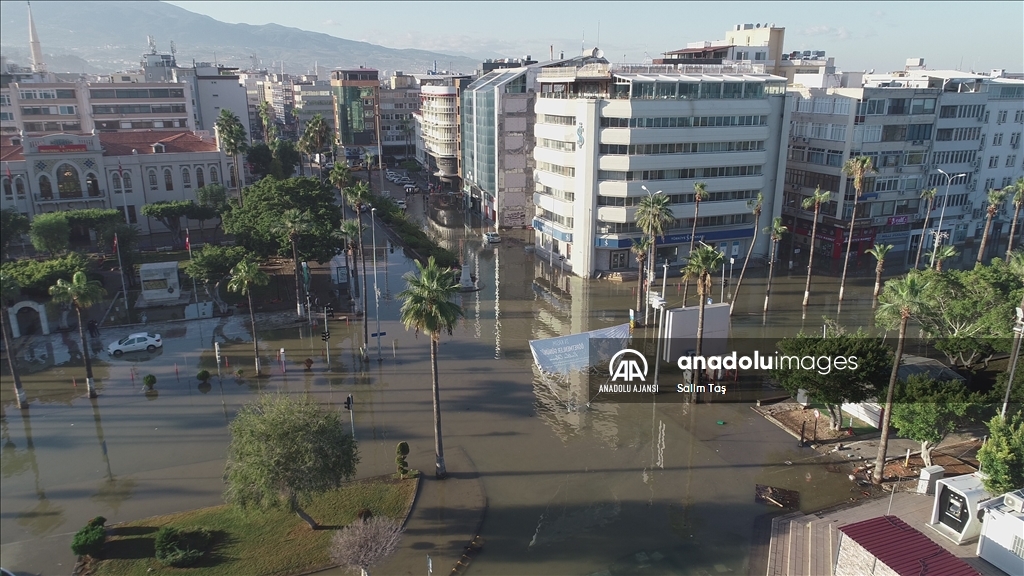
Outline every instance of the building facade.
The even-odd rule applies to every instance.
[[[377,146],[378,140],[376,118],[378,111],[380,91],[380,83],[377,69],[361,68],[356,69],[336,70],[331,73],[331,88],[333,95],[333,100],[336,136],[339,145],[348,147]]]
[[[422,147],[422,154],[418,156],[432,175],[440,179],[443,185],[453,190],[461,189],[459,163],[460,95],[471,80],[471,76],[446,74],[418,76],[420,84],[420,103],[416,120],[419,124],[420,141],[416,143]]]
[[[333,135],[335,128],[334,124],[335,120],[333,101],[330,82],[325,80],[307,79],[292,85],[293,115],[296,119],[296,133],[301,136],[304,132],[306,125],[316,114],[320,114],[329,126]]]
[[[380,111],[381,137],[384,155],[396,158],[411,158],[416,157],[417,140],[415,136],[416,114],[420,107],[420,87],[416,76],[396,72],[388,79],[388,85],[380,93]]]

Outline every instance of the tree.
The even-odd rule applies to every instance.
[[[364,158],[364,162],[367,172],[367,181],[369,182],[372,178],[372,170],[374,166],[378,161],[378,156],[371,153],[367,153]]]
[[[812,195],[805,198],[802,202],[802,207],[806,210],[813,207],[814,212],[811,235],[804,296],[802,306],[808,306],[813,266],[813,260],[815,251],[814,246],[821,205],[829,201],[831,196],[831,192],[822,190],[817,186]]]
[[[1006,262],[1009,263],[1011,259],[1011,255],[1013,251],[1013,243],[1015,238],[1019,216],[1022,208],[1024,208],[1024,177],[1020,177],[1014,184],[1003,190],[1011,197],[1014,208],[1010,231],[1006,256]]]
[[[923,247],[925,243],[926,233],[928,226],[931,212],[932,212],[937,192],[937,188],[930,188],[921,191],[921,198],[927,200],[927,208],[925,216],[920,239],[918,243],[918,250],[915,258],[914,269],[918,269]]]
[[[977,456],[984,474],[983,481],[985,488],[990,494],[999,495],[1019,489],[1024,483],[1024,418],[1019,414],[1010,419],[995,416],[988,422],[989,436],[987,440],[979,450]]]
[[[335,489],[354,476],[359,458],[355,441],[345,430],[337,411],[322,411],[318,403],[308,398],[265,394],[242,407],[230,425],[231,438],[225,474],[226,485],[225,500],[244,509],[253,508],[263,510],[286,506],[315,530],[319,525],[302,509],[312,496]]]
[[[699,301],[698,320],[696,330],[696,343],[695,356],[702,356],[702,345],[704,326],[704,316],[707,297],[711,292],[712,284],[712,273],[724,262],[724,255],[712,247],[702,243],[695,251],[691,252],[686,266],[683,270],[684,278],[695,279]],[[701,371],[695,371],[695,386],[701,386]]]
[[[988,191],[987,196],[988,205],[986,209],[987,218],[976,261],[977,264],[981,264],[983,260],[991,228],[992,221],[999,210],[999,206],[1005,201],[1007,194],[1006,190],[993,189]]]
[[[942,272],[943,265],[943,261],[954,258],[958,255],[958,252],[954,246],[950,245],[942,245],[934,254],[934,260],[933,264],[936,272]]]
[[[842,420],[841,405],[848,403],[858,403],[878,396],[882,390],[880,385],[892,364],[892,353],[880,339],[869,337],[860,330],[851,335],[840,328],[833,327],[824,339],[819,335],[809,335],[802,332],[795,337],[782,339],[776,344],[780,355],[780,362],[771,372],[771,376],[785,389],[795,395],[801,390],[805,391],[811,400],[824,404],[829,414],[832,430],[840,430]],[[845,361],[842,367],[831,363],[838,358],[850,359],[855,358],[853,366]],[[830,363],[823,368],[816,363],[819,358],[829,359]],[[801,363],[804,358],[814,359],[813,365],[809,366]]]
[[[851,211],[849,231],[846,240],[847,246],[843,266],[839,295],[839,302],[843,301],[848,264],[854,236],[854,230],[857,214],[857,206],[859,199],[863,192],[865,178],[874,172],[871,156],[859,156],[846,161],[842,168],[843,174],[852,177],[855,191],[853,206]]]
[[[30,232],[30,227],[28,218],[13,209],[4,209],[0,211],[0,260],[5,260],[8,256],[8,250],[12,242],[16,239]]]
[[[670,198],[663,194],[649,194],[641,199],[635,214],[635,221],[638,228],[651,240],[648,255],[649,268],[654,265],[657,259],[656,247],[657,241],[657,236],[663,236],[668,227],[675,221],[670,205]],[[646,285],[646,290],[649,295],[650,286]],[[645,283],[650,279],[648,274]]]
[[[220,283],[229,276],[232,268],[244,259],[247,250],[240,246],[216,246],[207,244],[195,252],[184,270],[186,274],[197,282],[203,285],[208,295],[218,306],[222,314],[229,308],[220,297]]]
[[[340,230],[340,234],[344,240],[345,246],[346,267],[354,277],[357,271],[356,265],[357,251],[360,247],[362,234],[363,230],[359,222],[355,220],[347,220],[342,223]],[[348,261],[351,255],[351,267]]]
[[[76,272],[70,282],[60,278],[49,290],[50,294],[56,302],[72,304],[77,314],[83,355],[86,371],[86,380],[89,398],[97,398],[88,343],[85,330],[85,323],[82,316],[82,311],[100,302],[106,293],[98,281],[88,279],[84,272]]]
[[[451,300],[458,291],[458,284],[452,273],[437,266],[435,259],[430,257],[426,266],[415,260],[418,274],[410,272],[403,275],[408,287],[397,296],[402,302],[400,318],[407,329],[412,328],[417,336],[422,331],[430,337],[430,344],[436,468],[435,474],[439,478],[444,478],[446,474],[442,438],[437,353],[441,332],[451,335],[458,321],[464,314],[460,306]]]
[[[159,201],[151,204],[144,205],[140,212],[145,216],[154,218],[160,222],[172,235],[172,239],[176,242],[181,238],[181,217],[187,217],[192,209],[192,201]]]
[[[121,210],[113,209],[105,209],[92,208],[66,211],[64,213],[67,218],[69,226],[73,228],[78,227],[94,231],[98,233],[104,229],[117,224],[125,222],[124,214]]]
[[[271,148],[274,155],[274,159],[280,163],[280,173],[279,178],[287,178],[293,176],[297,166],[301,164],[301,157],[294,143],[290,140],[276,140],[271,143]]]
[[[696,238],[696,229],[699,216],[699,208],[701,201],[706,200],[709,196],[706,190],[706,182],[696,182],[694,185],[694,205],[695,209],[688,254],[693,252]],[[688,287],[689,281],[684,278],[683,301],[683,305],[685,306],[688,294]]]
[[[63,212],[52,212],[36,215],[30,225],[30,239],[33,246],[37,251],[46,252],[53,258],[59,252],[66,252],[69,248],[69,240],[71,228],[66,216]]]
[[[353,177],[347,162],[340,161],[335,163],[330,172],[328,178],[332,185],[338,189],[341,194],[342,202],[342,219],[347,221],[347,216],[345,206],[345,198],[344,189],[351,185]]]
[[[928,284],[922,280],[919,272],[913,270],[904,277],[891,279],[886,282],[876,314],[876,320],[879,325],[888,329],[898,326],[898,339],[886,395],[880,427],[881,434],[872,477],[873,483],[880,484],[882,480],[889,435],[889,427],[899,366],[901,362],[906,339],[907,326],[910,318],[919,314],[923,307],[923,294]]]
[[[260,375],[260,369],[257,332],[255,322],[254,309],[252,303],[252,291],[254,287],[268,285],[269,279],[266,273],[259,269],[258,264],[250,257],[246,257],[231,269],[231,279],[228,285],[228,291],[239,293],[247,297],[253,336],[255,371],[256,376]]]
[[[363,219],[363,207],[369,205],[369,201],[372,195],[369,185],[364,182],[359,182],[343,191],[356,210],[359,230],[364,230]],[[362,261],[362,301],[364,336],[364,355],[369,345],[368,318],[367,309],[367,287],[366,260],[362,236],[358,237],[359,251],[359,256]]]
[[[243,125],[235,114],[224,107],[215,122],[215,129],[219,146],[225,153],[233,158],[239,196],[239,205],[243,203],[241,191],[243,187],[244,181],[239,162],[239,156],[246,151],[248,136]]]
[[[925,375],[914,375],[898,384],[892,411],[892,423],[899,431],[901,435],[921,443],[921,456],[925,466],[932,466],[931,452],[945,437],[963,423],[968,411],[975,406],[975,402],[966,391],[965,387],[959,381],[937,381]]]
[[[246,162],[249,166],[250,170],[257,179],[261,179],[271,174],[272,166],[272,162],[274,159],[274,155],[269,145],[265,143],[258,143],[248,148],[246,156]]]
[[[641,309],[643,289],[644,271],[645,263],[652,246],[652,238],[648,236],[643,236],[639,239],[633,239],[631,249],[637,261],[638,269],[638,279],[636,313]]]
[[[876,243],[872,248],[867,250],[867,253],[876,258],[877,263],[875,272],[876,276],[873,294],[873,299],[877,300],[881,290],[881,279],[883,271],[885,259],[887,255],[894,247],[893,245],[884,245]]]
[[[19,409],[28,409],[28,403],[22,385],[13,347],[13,338],[9,333],[9,328],[6,321],[8,317],[8,303],[15,300],[19,297],[21,289],[13,277],[5,273],[0,272],[0,330],[2,334],[4,349],[13,382],[16,395],[16,404]]]
[[[214,239],[216,239],[216,229],[222,226],[224,213],[228,210],[227,191],[223,185],[218,183],[211,184],[198,188],[195,193],[198,206],[211,208],[215,211],[218,221],[214,230]]]
[[[767,313],[768,308],[775,263],[777,257],[778,247],[783,235],[788,232],[788,228],[782,224],[782,219],[778,217],[773,220],[772,225],[764,229],[765,234],[769,234],[772,244],[769,260],[769,273],[767,278],[765,299],[764,303],[763,312]]]
[[[294,268],[297,314],[300,319],[304,316],[301,296],[298,242],[301,236],[311,229],[311,219],[309,213],[293,208],[284,212],[280,223],[275,229],[275,233],[286,236],[291,246]]]
[[[274,126],[273,117],[274,112],[270,102],[263,100],[258,106],[258,114],[260,118],[262,127],[264,143],[268,143],[276,138],[276,127]]]
[[[755,245],[759,227],[759,222],[763,207],[763,195],[759,192],[756,198],[747,202],[747,205],[751,210],[753,214],[753,233],[743,265],[737,283],[733,292],[732,299],[730,305],[730,316],[732,315],[741,285]]]
[[[359,519],[337,533],[332,540],[331,557],[333,561],[347,568],[360,570],[362,576],[369,576],[369,569],[376,565],[394,553],[397,548],[404,530],[400,521],[386,517],[376,516],[365,520]]]
[[[137,227],[125,223],[123,219],[98,231],[97,241],[104,251],[115,252],[114,239],[116,234],[117,242],[117,249],[120,253],[119,265],[121,269],[121,273],[125,275],[128,287],[135,286],[136,275],[134,271],[138,253],[138,247],[140,232]]]
[[[319,154],[329,140],[331,131],[329,126],[321,114],[317,112],[307,123],[303,135],[307,142],[313,154]],[[318,162],[318,171],[320,179],[323,180],[322,167],[322,162]]]
[[[44,297],[49,293],[49,288],[61,278],[71,278],[78,272],[90,272],[92,263],[84,256],[76,252],[71,252],[63,257],[40,261],[27,259],[3,263],[0,267],[3,274],[8,275],[21,287],[22,293],[33,296]]]

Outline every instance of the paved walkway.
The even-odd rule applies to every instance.
[[[391,559],[370,571],[374,573],[393,575],[427,575],[428,557],[434,574],[462,573],[462,567],[472,558],[464,558],[467,549],[478,533],[486,512],[487,501],[482,482],[473,463],[460,447],[446,447],[445,455],[448,478],[442,481],[435,478],[432,469],[425,471],[414,506],[405,528],[405,532],[400,548]],[[324,576],[351,575],[349,571],[339,568],[333,568],[319,573]]]

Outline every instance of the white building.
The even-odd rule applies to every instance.
[[[987,501],[980,506],[983,510],[982,527],[977,549],[978,556],[995,566],[1007,574],[1024,574],[1024,488]]]
[[[589,277],[596,273],[637,269],[629,248],[641,234],[635,223],[636,208],[646,192],[668,194],[675,219],[658,243],[657,260],[675,263],[688,254],[694,210],[694,183],[705,182],[711,198],[701,203],[696,239],[720,248],[726,255],[742,257],[756,227],[765,227],[780,209],[784,155],[781,144],[788,135],[789,119],[784,78],[763,73],[763,67],[746,65],[705,66],[683,74],[671,66],[610,66],[595,48],[594,56],[568,67],[543,69],[538,78],[541,89],[535,108],[535,227],[537,250],[580,276]],[[761,193],[765,198],[761,221],[755,223],[747,202]],[[767,254],[767,240],[762,234],[756,252]]]
[[[416,75],[420,85],[420,102],[416,117],[420,139],[416,144],[422,147],[422,154],[418,151],[417,156],[432,175],[440,179],[442,184],[456,190],[460,189],[459,148],[459,101],[461,92],[471,81],[471,76],[452,74],[440,74],[436,75]]]
[[[313,79],[298,82],[292,85],[292,98],[294,105],[292,112],[297,119],[297,133],[300,137],[304,133],[307,123],[317,114],[321,115],[330,128],[333,136],[334,128],[333,98],[329,80],[317,80]]]
[[[213,133],[215,124],[223,108],[230,111],[238,117],[250,139],[252,127],[249,120],[248,103],[246,89],[241,83],[236,69],[204,63],[196,63],[195,68],[173,68],[175,82],[190,84],[195,98],[195,127]]]
[[[380,91],[380,121],[381,139],[384,155],[399,158],[415,158],[418,141],[416,137],[416,114],[420,107],[421,94],[418,80],[415,75],[407,75],[397,70],[388,80],[387,85]]]

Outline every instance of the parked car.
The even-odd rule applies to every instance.
[[[482,235],[486,243],[500,243],[501,241],[500,235],[496,232],[486,232]]]
[[[404,187],[404,191],[408,194],[414,194],[419,192],[419,187],[414,184],[406,184]]]
[[[135,333],[127,336],[116,342],[110,344],[107,349],[108,354],[118,357],[127,352],[145,351],[152,352],[163,346],[162,338],[159,334],[141,333]]]
[[[396,181],[396,183],[400,185],[413,185],[414,183],[413,179],[407,178],[402,178]]]
[[[407,204],[405,200],[400,199],[395,202],[396,206],[404,211],[405,210],[407,209]]]

